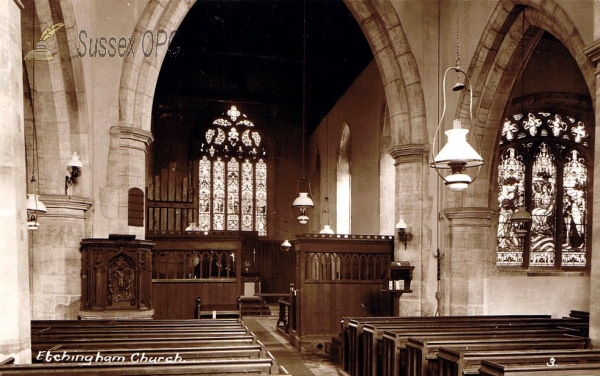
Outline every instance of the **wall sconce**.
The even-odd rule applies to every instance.
[[[37,221],[37,217],[38,213],[46,213],[47,210],[45,206],[42,201],[40,201],[38,194],[27,194],[27,218],[28,230],[32,230],[34,231],[38,229],[39,225]]]
[[[287,239],[283,241],[281,245],[281,250],[285,252],[289,251],[290,250],[292,245],[291,244]]]
[[[398,233],[399,238],[400,242],[404,245],[406,251],[407,245],[408,235],[406,231],[407,227],[407,226],[406,222],[402,219],[400,219],[395,226]]]
[[[74,152],[70,160],[67,164],[67,170],[70,174],[65,177],[65,195],[67,195],[68,186],[69,187],[76,183],[79,176],[81,172],[82,164],[76,151]]]

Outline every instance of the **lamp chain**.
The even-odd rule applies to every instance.
[[[460,67],[460,2],[458,5],[457,17],[456,34],[457,32],[456,51],[456,67]]]

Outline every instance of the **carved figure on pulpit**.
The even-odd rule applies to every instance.
[[[109,299],[113,301],[128,300],[132,299],[134,294],[132,286],[135,276],[135,272],[134,270],[123,256],[121,256],[116,259],[114,259],[110,262],[108,271]]]

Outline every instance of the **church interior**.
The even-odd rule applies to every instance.
[[[599,375],[600,301],[600,254],[593,195],[600,187],[595,178],[595,122],[600,120],[600,1],[587,0],[0,0],[1,81],[0,158],[2,259],[7,267],[0,276],[2,294],[0,352],[0,374],[78,373],[117,374],[289,374],[249,331],[267,318],[274,335],[300,354],[323,354],[339,366],[339,375]],[[101,353],[107,358],[83,368],[39,356],[51,350],[82,358]],[[120,362],[126,349],[144,349],[158,357],[184,356],[184,362]]]

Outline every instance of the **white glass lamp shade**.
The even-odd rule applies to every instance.
[[[39,200],[39,195],[35,194],[28,194],[27,197],[27,211],[30,211],[46,213],[47,210],[46,207],[40,199]]]
[[[292,245],[291,244],[287,239],[283,241],[281,245],[281,249],[284,251],[288,251],[290,250]]]
[[[68,168],[76,167],[78,168],[82,168],[83,166],[81,162],[77,153],[78,152],[73,152],[73,154],[67,165]]]
[[[483,158],[475,151],[467,141],[466,137],[469,131],[468,129],[456,128],[445,131],[448,139],[446,144],[435,157],[433,163],[433,167],[440,169],[450,169],[452,163],[465,163],[464,168],[475,167],[482,165],[484,162]]]
[[[320,234],[334,234],[334,232],[330,225],[324,225],[324,228],[320,230]]]
[[[193,223],[190,223],[188,227],[186,227],[185,231],[201,231],[200,227],[198,227],[196,223],[192,222]]]
[[[308,223],[309,219],[309,217],[303,214],[299,216],[298,215],[297,219],[300,224],[304,225]]]
[[[313,200],[309,197],[307,192],[299,192],[299,196],[295,199],[292,206],[294,207],[305,208],[310,208],[314,207],[314,204]]]
[[[401,219],[397,222],[396,227],[396,229],[399,230],[405,230],[407,229],[407,225],[405,221],[402,219]]]
[[[472,181],[471,177],[469,175],[460,173],[453,173],[445,177],[445,184],[449,190],[459,192],[457,191],[462,191],[466,189]]]
[[[47,210],[43,202],[39,200],[39,195],[35,194],[28,194],[27,197],[27,220],[28,230],[38,230],[39,224],[37,221],[37,217],[38,213],[46,213]]]

